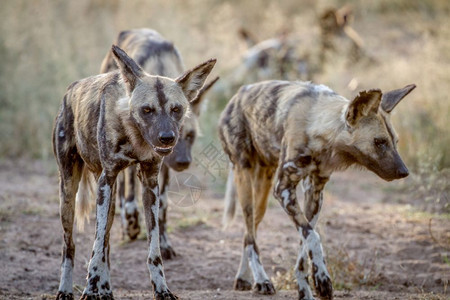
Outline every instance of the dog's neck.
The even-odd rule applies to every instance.
[[[346,148],[351,138],[351,128],[347,125],[345,117],[350,101],[340,96],[338,96],[330,100],[329,98],[326,103],[321,103],[314,109],[310,119],[311,125],[308,129],[308,136],[315,137],[307,143],[311,151],[316,154],[319,158],[330,171],[344,170],[356,162],[354,158],[349,154]],[[322,113],[321,106],[327,105],[336,106],[331,110],[327,110],[327,113]]]

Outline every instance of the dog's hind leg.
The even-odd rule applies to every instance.
[[[235,182],[237,189],[237,194],[241,204],[243,211],[244,218],[246,226],[246,232],[244,236],[244,243],[243,252],[239,269],[235,279],[234,288],[238,290],[247,290],[251,288],[251,284],[249,280],[250,274],[250,270],[255,283],[254,286],[255,291],[262,294],[274,294],[275,290],[266,273],[260,260],[260,256],[256,241],[256,229],[264,214],[267,203],[267,192],[256,191],[257,187],[262,188],[266,177],[261,174],[255,169],[235,167],[233,171],[235,175]],[[258,203],[255,202],[255,196],[260,196]],[[261,182],[255,183],[252,182],[256,180],[261,180]],[[270,179],[268,183],[270,190]],[[266,196],[264,200],[264,193]]]
[[[252,185],[253,190],[254,224],[255,240],[258,226],[262,220],[266,211],[267,206],[268,202],[268,197],[270,192],[273,174],[273,168],[263,167],[257,165],[254,171]],[[255,271],[253,271],[255,279],[254,289],[257,293],[264,294],[275,294],[275,289],[273,285],[270,281],[267,276],[259,276],[261,280],[257,280],[255,276]],[[263,275],[264,275],[264,271],[261,263],[261,267],[262,272],[258,271]],[[250,261],[250,265],[252,268],[252,261]],[[255,244],[255,250],[256,248],[256,242]]]
[[[119,176],[118,185],[118,192],[120,200],[121,216],[123,236],[127,235],[131,240],[135,240],[140,233],[139,214],[137,203],[136,194],[136,166],[132,165],[124,170]]]
[[[73,125],[66,121],[73,118],[72,112],[67,110],[62,109],[60,114],[56,121],[53,136],[54,150],[59,169],[60,186],[59,190],[60,200],[60,216],[63,229],[64,238],[62,256],[60,283],[56,299],[73,299],[72,278],[74,264],[75,250],[75,245],[73,239],[73,228],[75,212],[75,199],[78,187],[81,177],[84,163],[77,152],[73,135]],[[63,107],[64,109],[66,102],[66,98],[64,98]]]
[[[237,190],[237,194],[240,201],[244,216],[244,220],[246,224],[246,232],[244,236],[243,246],[243,250],[239,267],[239,269],[235,277],[234,286],[234,290],[250,290],[252,286],[251,279],[251,272],[249,266],[249,261],[247,247],[247,241],[249,234],[253,235],[254,224],[253,219],[253,200],[251,181],[251,175],[248,170],[242,170],[234,165],[234,179]]]

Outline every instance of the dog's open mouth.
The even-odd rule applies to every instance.
[[[157,147],[155,146],[153,147],[154,149],[159,155],[163,156],[170,155],[168,154],[172,153],[173,147]]]

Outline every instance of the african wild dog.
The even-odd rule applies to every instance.
[[[173,44],[167,40],[154,30],[144,28],[122,31],[118,36],[116,44],[123,49],[149,74],[174,78],[183,72],[184,66],[180,54]],[[179,172],[188,168],[192,160],[191,153],[192,146],[198,133],[198,117],[200,113],[201,104],[205,94],[219,78],[217,77],[201,89],[194,100],[190,102],[190,108],[193,113],[186,118],[180,132],[178,141],[172,153],[164,158],[160,176],[161,206],[159,214],[160,244],[161,254],[164,259],[169,259],[176,255],[168,238],[167,227],[167,213],[168,201],[167,190],[169,183],[169,168]],[[125,176],[119,176],[118,190],[121,211],[123,232],[132,240],[136,239],[140,231],[138,212],[135,194],[135,178],[136,168],[132,166],[125,170]],[[117,69],[111,53],[109,51],[102,63],[101,74]]]
[[[129,165],[138,164],[139,176],[143,186],[142,195],[149,247],[147,263],[156,299],[177,299],[169,290],[166,283],[159,246],[159,238],[158,217],[160,201],[159,196],[158,175],[163,157],[171,153],[178,139],[180,129],[189,110],[189,101],[195,98],[215,63],[214,59],[205,62],[175,79],[147,74],[119,47],[113,45],[112,52],[120,70],[83,79],[72,84],[64,96],[61,107],[55,121],[53,136],[53,148],[59,168],[60,180],[60,211],[64,237],[60,282],[57,299],[73,299],[72,283],[75,249],[72,234],[75,211],[75,199],[84,196],[89,174],[93,174],[98,182],[96,206],[96,231],[92,254],[88,268],[87,285],[83,292],[82,299],[113,299],[110,281],[110,251],[109,238],[114,216],[115,205],[113,199],[117,174]],[[77,199],[77,202],[84,202],[88,199]]]
[[[384,93],[377,89],[360,92],[351,102],[325,86],[312,84],[308,82],[266,81],[242,87],[229,103],[221,115],[219,129],[221,142],[233,165],[228,181],[234,180],[236,191],[231,181],[227,185],[226,206],[224,220],[228,220],[234,215],[234,196],[236,192],[242,207],[246,225],[243,254],[234,285],[237,290],[251,289],[250,270],[255,283],[254,289],[260,294],[274,294],[275,290],[264,270],[260,260],[256,239],[257,228],[263,217],[267,206],[267,200],[273,177],[275,177],[274,195],[294,223],[302,241],[302,247],[297,260],[295,271],[298,284],[299,299],[314,299],[308,284],[308,256],[312,263],[312,277],[318,296],[323,299],[332,299],[332,285],[326,266],[319,236],[314,229],[322,204],[322,191],[333,171],[343,170],[354,164],[364,166],[382,178],[389,181],[407,176],[408,172],[396,149],[397,137],[389,120],[391,111],[416,85],[410,85],[405,88]],[[296,200],[296,186],[301,180],[304,193],[304,212]]]
[[[252,33],[243,28],[238,31],[239,35],[248,47],[242,58],[242,62],[233,73],[232,81],[240,85],[257,81],[276,79],[288,80],[295,79],[311,80],[314,76],[323,71],[326,64],[334,55],[348,56],[348,63],[355,63],[364,58],[369,61],[373,60],[365,52],[363,39],[351,25],[352,12],[349,6],[345,6],[338,9],[331,8],[323,11],[319,16],[317,20],[320,31],[320,36],[315,37],[319,44],[315,46],[317,50],[312,49],[314,45],[309,44],[305,37],[298,38],[288,30],[284,30],[270,39],[258,41]]]

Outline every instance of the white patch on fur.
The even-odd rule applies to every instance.
[[[149,246],[149,258],[154,259],[158,256],[160,256],[159,239],[159,221],[158,221],[157,221],[153,228],[151,230],[149,234],[151,237],[151,242]],[[161,200],[158,200],[159,194],[159,187],[157,186],[151,190],[157,200],[155,202],[150,208],[155,220],[156,221],[159,217],[159,201]]]
[[[92,277],[97,275],[101,278],[98,282],[99,293],[103,294],[110,293],[112,288],[111,283],[109,289],[101,289],[101,285],[106,281],[110,283],[110,274],[107,264],[107,256],[104,263],[102,260],[103,254],[104,252],[106,256],[108,252],[108,245],[104,250],[103,248],[106,231],[106,227],[108,215],[108,202],[112,200],[110,198],[111,192],[111,188],[109,185],[105,185],[99,189],[102,194],[103,192],[103,200],[104,200],[102,205],[97,205],[97,237],[94,243],[93,249],[95,253],[94,254],[90,261],[88,269]],[[84,290],[83,294],[92,294],[93,292],[88,285]],[[94,267],[98,268],[94,271]]]
[[[123,97],[118,99],[116,106],[116,112],[120,115],[121,112],[129,112],[130,108],[130,102],[131,98],[129,97]]]
[[[282,191],[281,195],[283,202],[283,206],[285,209],[288,205],[290,201],[290,193],[288,189],[286,189]]]
[[[72,262],[69,258],[65,258],[63,263],[61,266],[61,274],[60,283],[58,291],[68,294],[69,293],[73,293],[72,282],[73,284],[72,277],[73,271],[72,266]]]
[[[268,281],[269,279],[262,265],[259,260],[259,257],[255,250],[253,245],[248,245],[246,248],[248,252],[249,263],[251,270],[253,274],[254,280],[257,283],[263,283],[264,281]]]
[[[83,168],[81,180],[80,180],[76,197],[75,218],[77,225],[79,231],[82,232],[84,228],[84,224],[87,219],[89,224],[89,213],[94,205],[94,201],[89,201],[95,198],[91,196],[94,194],[93,189],[93,182],[92,184],[93,179],[89,171],[86,166]]]
[[[99,276],[99,280],[97,285],[99,293],[104,294],[111,293],[112,289],[110,278],[110,272],[107,265],[107,258],[104,263],[102,260],[102,252],[98,252],[98,255],[96,250],[94,257],[90,261],[88,269],[91,276]],[[88,286],[87,285],[82,294],[93,294],[93,290],[87,289],[92,287]],[[106,280],[109,284],[109,289],[102,289],[101,286]],[[108,245],[105,249],[105,256],[108,251]],[[93,270],[94,266],[98,267],[96,271]],[[94,243],[94,247],[97,245],[97,239]],[[103,242],[100,243],[103,244]]]
[[[155,288],[156,292],[160,293],[164,291],[168,290],[164,274],[164,272],[161,265],[155,266],[150,264],[148,265],[149,273],[150,271],[152,281],[155,283]],[[160,275],[160,271],[162,272],[163,276]]]
[[[342,108],[341,112],[341,116],[340,118],[341,122],[345,124],[347,127],[351,127],[350,126],[347,121],[346,117],[348,108],[349,105],[344,105]]]
[[[114,157],[116,159],[118,159],[130,162],[130,163],[135,162],[135,159],[132,158],[127,156],[121,151],[117,153]],[[121,148],[123,147],[122,145]]]
[[[275,183],[274,189],[273,189],[275,192],[279,190],[280,180],[277,180]],[[276,197],[278,198],[277,195]]]
[[[306,252],[307,247],[304,245],[302,245],[302,249],[300,252],[296,262],[295,269],[295,275],[297,279],[298,286],[298,290],[304,292],[305,298],[306,299],[314,299],[313,295],[307,280],[308,274],[308,263],[307,250]],[[303,272],[299,271],[299,266],[301,258],[303,258],[304,264],[304,270]]]
[[[253,84],[249,84],[247,85],[246,85],[242,87],[242,91],[244,92],[252,88]]]
[[[124,209],[127,214],[134,214],[134,212],[138,209],[135,201],[130,201],[132,202],[128,201],[130,202],[125,202]]]
[[[251,279],[251,274],[250,270],[249,265],[248,253],[247,248],[244,248],[242,254],[238,272],[237,273],[235,277],[243,280],[250,281]]]
[[[324,84],[320,84],[318,85],[313,85],[314,90],[319,93],[324,92],[330,93],[334,93],[334,91],[327,86],[323,85]]]
[[[296,165],[295,164],[294,162],[290,161],[288,162],[283,165],[283,169],[285,169],[289,167],[291,167],[297,170],[301,169]]]
[[[322,246],[320,241],[320,237],[314,229],[310,231],[308,236],[305,240],[302,233],[302,229],[299,229],[299,231],[303,244],[307,249],[311,251],[313,256],[312,262],[319,268],[316,274],[319,279],[323,280],[326,278],[330,278],[328,271],[324,263],[324,258]]]
[[[151,265],[153,264],[148,264],[148,268],[151,275],[152,280],[155,284],[155,288],[157,292],[161,292],[167,290],[167,286],[162,267],[162,264],[157,266]],[[161,258],[160,248],[159,233],[159,222],[157,222],[150,232],[151,240],[149,247],[149,253],[148,258],[151,260],[155,260],[157,257]],[[154,205],[151,206],[151,210],[154,216],[154,220],[158,220],[159,205],[159,201],[156,201]],[[157,187],[151,191],[157,192],[158,187]],[[163,275],[160,275],[160,270]]]
[[[305,193],[310,190],[312,186],[310,180],[309,176],[305,178],[302,182],[301,186],[303,193]]]
[[[149,254],[152,259],[157,258],[155,257],[160,256],[159,239],[159,224],[158,220],[159,206],[157,202],[153,205],[152,204],[151,210],[155,218],[156,223],[154,227],[151,229],[150,236],[151,234],[150,252]]]
[[[97,205],[97,217],[98,225],[97,230],[100,232],[97,232],[97,236],[102,235],[99,236],[103,237],[105,233],[108,215],[108,208],[107,204],[111,201],[110,197],[111,193],[111,188],[109,185],[105,184],[104,186],[100,188],[100,192],[103,193],[103,201],[102,205]]]

